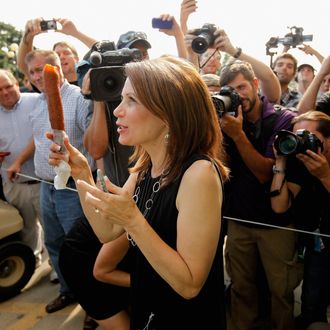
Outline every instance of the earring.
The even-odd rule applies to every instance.
[[[165,144],[168,144],[170,136],[170,135],[171,134],[167,133],[164,138],[165,140]]]

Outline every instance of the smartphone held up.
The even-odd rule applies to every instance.
[[[163,29],[171,29],[173,25],[173,22],[170,20],[163,20],[160,18],[153,18],[152,21],[152,28]]]

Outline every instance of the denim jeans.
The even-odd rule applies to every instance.
[[[301,310],[300,321],[304,325],[300,328],[304,328],[314,322],[327,322],[327,306],[329,301],[330,287],[330,255],[329,251],[316,252],[310,248],[306,248],[304,260],[304,274],[301,299]]]
[[[44,226],[44,231],[45,245],[54,268],[58,276],[60,284],[60,294],[72,295],[71,291],[65,281],[61,273],[58,262],[60,250],[65,239],[66,235],[77,221],[84,217],[84,215],[77,192],[66,189],[56,190],[53,185],[41,182],[40,199],[41,210]],[[71,188],[75,188],[75,184],[72,179],[68,182],[67,186]]]

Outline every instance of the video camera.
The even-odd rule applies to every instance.
[[[203,28],[195,29],[192,33],[192,34],[197,36],[192,40],[192,50],[196,53],[200,54],[204,53],[207,49],[213,45],[215,39],[214,34],[216,30],[216,26],[214,24],[206,23],[201,27]]]
[[[120,99],[122,89],[126,78],[124,74],[124,65],[132,61],[141,61],[143,56],[141,51],[137,49],[122,48],[118,50],[110,50],[103,53],[95,51],[91,53],[90,60],[92,67],[90,73],[91,95],[93,100],[100,101],[114,101]]]
[[[77,72],[85,74],[91,67],[90,76],[91,99],[98,101],[115,101],[120,100],[122,88],[125,82],[124,67],[125,64],[133,61],[141,61],[143,57],[142,52],[137,49],[122,48],[117,50],[113,42],[103,41],[95,44],[85,58],[87,57],[87,61],[85,60],[83,65],[77,68]]]
[[[303,30],[305,30],[301,27],[291,26],[293,27],[287,27],[289,28],[291,32],[285,35],[286,36],[282,38],[276,37],[271,37],[269,41],[266,43],[267,55],[271,55],[269,53],[269,49],[272,48],[277,48],[279,43],[280,43],[286,46],[290,46],[290,47],[294,48],[299,45],[306,41],[312,41],[313,39],[313,35],[303,35]]]
[[[306,153],[307,149],[311,150],[316,153],[320,147],[323,151],[323,145],[321,141],[317,138],[315,134],[311,133],[305,129],[298,129],[296,134],[290,131],[284,130],[280,130],[277,135],[274,141],[274,147],[278,154],[281,155],[287,156],[291,155],[295,155],[299,153]]]
[[[237,112],[238,106],[242,103],[239,94],[230,86],[226,85],[221,87],[219,92],[213,93],[211,96],[219,118],[222,118],[223,114],[227,113],[233,116],[237,116]]]

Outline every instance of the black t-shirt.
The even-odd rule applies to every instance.
[[[76,81],[70,81],[69,83],[73,85],[80,86],[78,84],[78,80],[74,80]]]
[[[292,204],[291,211],[295,220],[295,226],[296,228],[312,232],[316,230],[319,226],[320,233],[330,234],[330,195],[320,181],[309,172],[302,162],[293,156],[289,156],[287,162],[287,172],[286,177],[287,181],[299,185],[301,189]],[[313,235],[306,234],[304,237],[304,242],[308,245],[313,244]],[[330,241],[326,238],[322,239],[329,250],[330,247]]]
[[[121,145],[118,141],[119,136],[117,132],[116,118],[113,114],[114,109],[115,109],[121,101],[114,101],[112,102],[106,102],[106,106],[107,122],[109,134],[109,143],[107,151],[103,156],[105,173],[109,177],[110,181],[117,185],[122,186],[126,181],[129,175],[128,168],[133,165],[129,161],[129,157],[133,154],[134,148],[130,146]]]
[[[227,155],[230,161],[229,165],[231,173],[230,180],[225,183],[225,191],[224,214],[227,217],[272,225],[286,226],[291,223],[290,213],[277,214],[271,209],[270,192],[271,180],[262,184],[244,162],[233,140],[224,134],[224,143]],[[262,120],[254,124],[244,120],[243,123],[243,129],[247,137],[257,152],[264,156],[269,157],[267,153],[267,149],[269,142],[274,134],[278,129],[276,123],[281,122],[281,127],[288,129],[286,115],[290,111],[286,110],[275,112],[272,108],[268,109],[267,103],[263,105],[263,112],[267,111],[269,114],[265,118],[264,113]],[[259,228],[272,228],[244,222],[238,222],[242,225]]]
[[[328,115],[330,115],[330,92],[325,92],[320,98],[316,105],[316,110],[318,110],[327,114]]]

